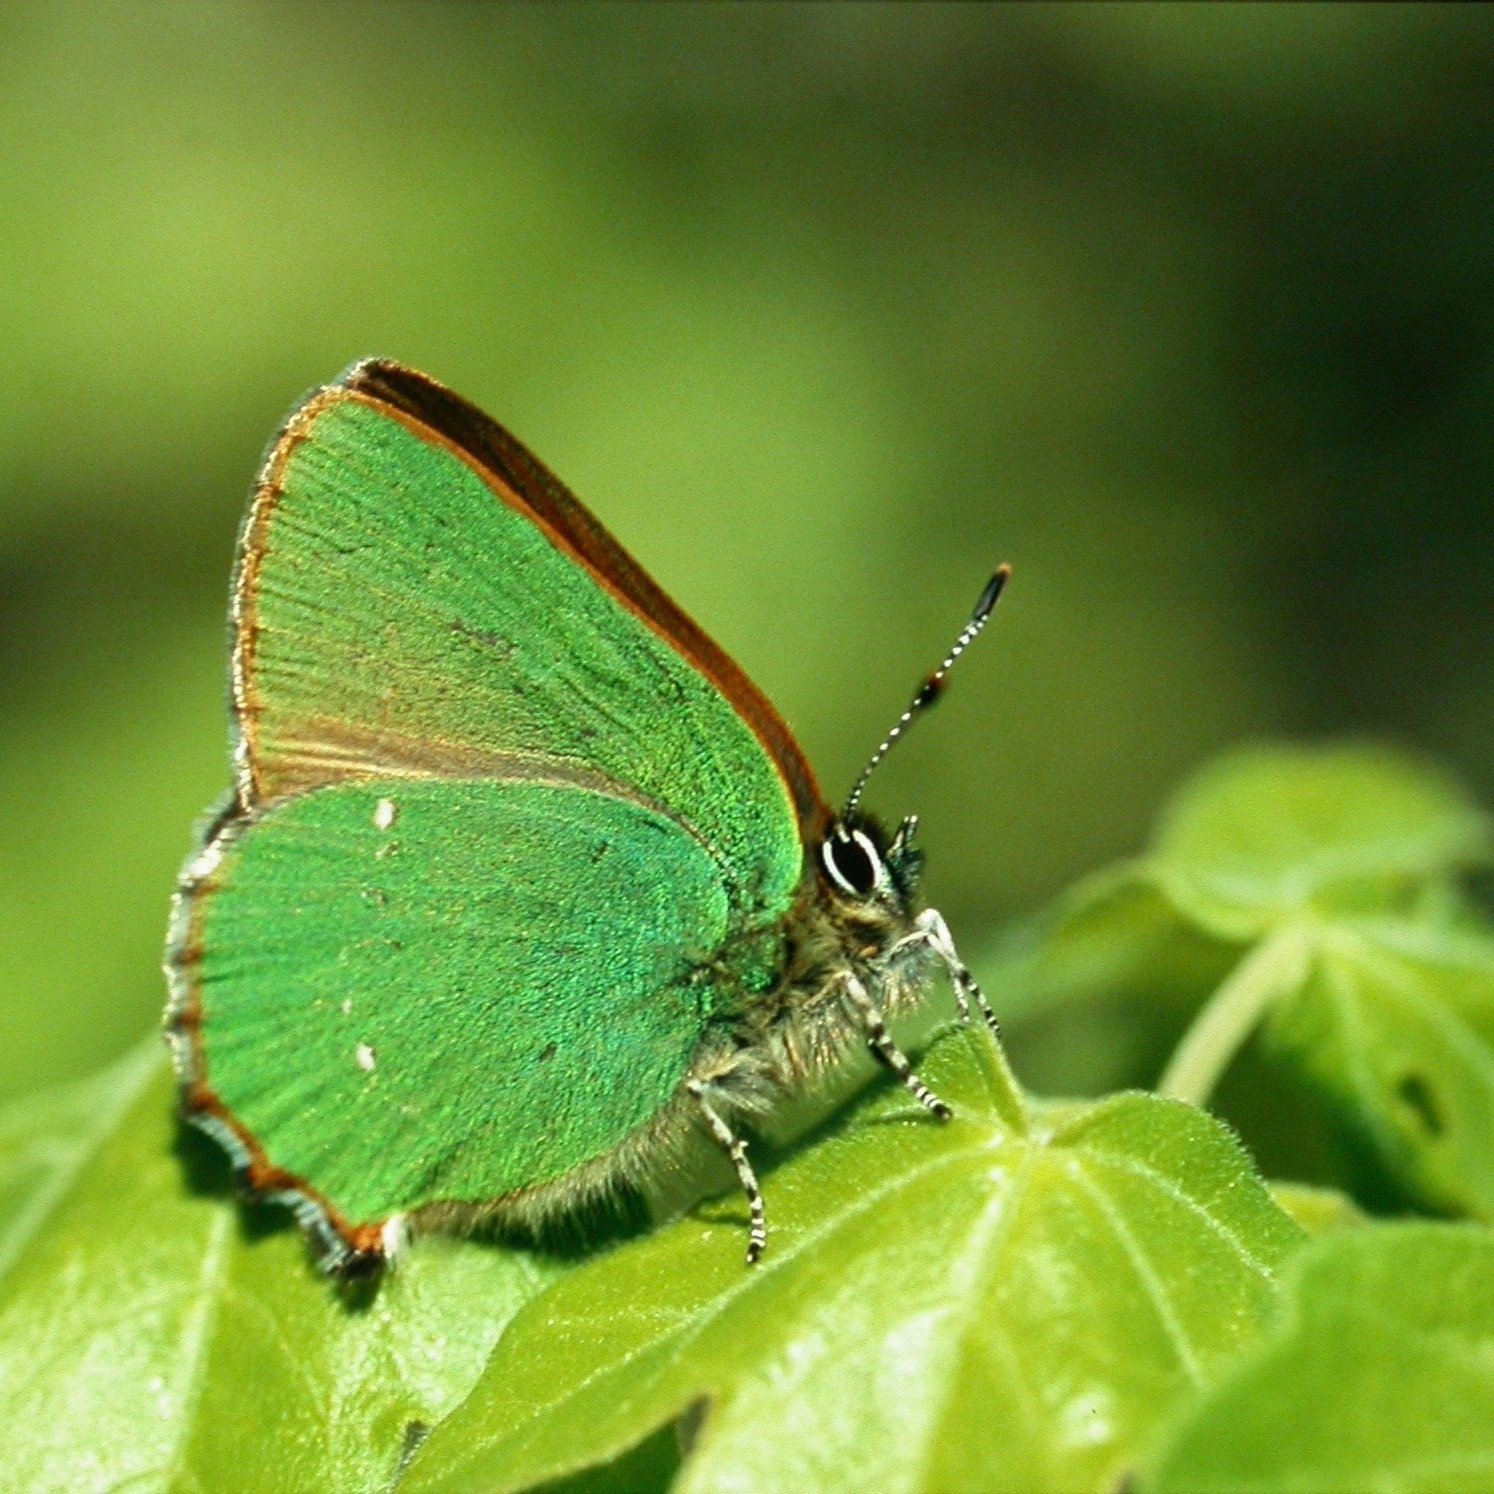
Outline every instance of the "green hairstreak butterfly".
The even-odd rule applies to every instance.
[[[867,777],[987,619],[1007,573],[997,571],[953,648],[877,751],[839,814],[829,809],[795,740],[770,703],[538,460],[486,415],[422,374],[388,361],[364,361],[301,403],[270,448],[240,537],[230,611],[234,786],[182,874],[172,913],[167,1024],[185,1116],[223,1144],[250,1190],[290,1206],[329,1271],[369,1270],[417,1231],[493,1223],[527,1231],[654,1174],[695,1132],[711,1136],[728,1154],[750,1205],[750,1262],[767,1242],[763,1203],[739,1129],[857,1043],[867,1043],[935,1116],[949,1115],[890,1037],[884,1018],[918,1000],[938,966],[951,976],[963,1015],[995,1021],[936,910],[919,908],[912,818],[890,833],[859,809]]]

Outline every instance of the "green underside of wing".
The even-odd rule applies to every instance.
[[[542,1185],[609,1151],[660,1109],[684,1075],[692,1052],[713,1014],[770,980],[777,953],[772,936],[732,941],[733,961],[707,979],[699,968],[727,942],[731,914],[719,867],[681,827],[645,806],[587,790],[527,783],[402,781],[338,786],[285,802],[243,833],[199,899],[195,920],[202,949],[202,1044],[208,1083],[276,1165],[300,1177],[356,1224],[440,1200],[479,1202]]]
[[[416,762],[436,776],[487,777],[482,765],[460,770],[464,751],[551,758],[597,772],[660,803],[695,828],[723,862],[733,903],[750,920],[784,911],[801,874],[802,849],[795,812],[782,777],[758,738],[711,682],[525,516],[500,499],[467,463],[375,407],[349,398],[321,408],[289,455],[268,521],[249,541],[258,547],[250,590],[256,771],[267,798],[367,773],[366,764]]]

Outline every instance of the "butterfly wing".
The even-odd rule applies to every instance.
[[[234,605],[235,802],[184,879],[174,926],[172,1027],[188,1110],[224,1140],[260,1188],[283,1190],[351,1242],[388,1214],[441,1201],[485,1200],[542,1187],[616,1148],[666,1102],[712,1015],[772,977],[778,928],[802,877],[806,826],[825,814],[807,767],[772,709],[545,470],[487,418],[412,371],[367,363],[303,403],[272,448],[241,539]]]
[[[582,763],[681,811],[722,854],[744,893],[779,901],[799,879],[800,819],[817,814],[818,792],[785,728],[734,668],[718,682],[689,645],[702,639],[692,627],[677,640],[669,626],[684,626],[672,604],[660,621],[638,599],[642,573],[572,498],[562,514],[534,462],[532,501],[474,453],[409,412],[357,387],[334,386],[313,396],[292,419],[272,454],[243,535],[238,582],[234,681],[243,797],[254,803],[347,777],[411,771],[461,777],[500,768],[503,754]],[[719,676],[724,655],[709,646]]]
[[[525,446],[479,409],[419,372],[386,360],[368,360],[353,367],[342,382],[348,390],[368,395],[434,429],[459,449],[474,455],[491,479],[506,488],[517,502],[581,559],[585,565],[712,682],[767,749],[790,790],[807,838],[825,829],[830,817],[809,764],[779,713],[734,661],[672,601],[576,498]]]
[[[713,997],[694,974],[721,946],[730,916],[718,865],[679,823],[634,800],[560,782],[406,780],[344,784],[282,801],[228,843],[194,898],[187,935],[199,986],[200,1027],[214,1103],[265,1163],[309,1188],[349,1238],[394,1213],[438,1203],[479,1204],[549,1183],[615,1147],[662,1108],[684,1073]]]

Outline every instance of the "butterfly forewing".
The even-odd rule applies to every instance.
[[[353,366],[342,382],[344,388],[373,397],[391,409],[408,415],[475,460],[484,476],[566,548],[605,585],[643,617],[720,690],[769,751],[791,791],[809,838],[823,832],[830,818],[807,759],[776,709],[724,650],[687,615],[537,457],[483,411],[418,371],[390,361],[373,359]]]
[[[484,477],[471,459],[407,416],[336,387],[312,398],[289,426],[246,528],[238,585],[237,700],[254,802],[348,778],[398,771],[471,778],[487,754],[582,765],[665,807],[700,834],[743,902],[782,905],[800,876],[801,845],[789,789],[757,735],[705,675]],[[491,776],[511,771],[498,760]]]

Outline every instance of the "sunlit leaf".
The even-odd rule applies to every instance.
[[[1027,1085],[1042,1093],[1094,1094],[1155,1080],[1201,993],[1221,981],[1238,956],[1238,947],[1215,938],[1182,917],[1141,863],[1125,863],[1081,880],[1041,913],[1016,926],[976,962],[978,972],[997,1005],[1013,1059]]]
[[[958,1110],[951,1125],[936,1125],[901,1091],[882,1090],[858,1107],[853,1120],[767,1175],[770,1251],[756,1270],[743,1266],[743,1207],[729,1199],[579,1269],[518,1315],[476,1390],[416,1454],[402,1490],[517,1489],[613,1458],[695,1406],[693,1444],[678,1489],[940,1491],[958,1488],[1110,1489],[1148,1446],[1166,1412],[1195,1392],[1258,1330],[1273,1303],[1275,1266],[1300,1233],[1274,1205],[1225,1131],[1195,1109],[1135,1094],[1047,1111],[1014,1109],[1010,1082],[986,1038],[961,1034],[940,1041],[920,1068]]]
[[[1367,1217],[1348,1196],[1336,1189],[1290,1182],[1271,1182],[1269,1188],[1272,1198],[1308,1235],[1314,1236],[1367,1223]]]
[[[1021,958],[1004,966],[1020,994],[1109,987],[1118,1010],[1150,979],[1159,1021],[1175,1010],[1185,928],[1234,967],[1211,984],[1195,964],[1192,1002],[1202,1008],[1157,1082],[1164,1092],[1207,1104],[1233,1059],[1261,1028],[1271,1049],[1331,1107],[1353,1163],[1342,1179],[1376,1197],[1407,1199],[1437,1211],[1494,1217],[1494,937],[1455,884],[1456,872],[1488,851],[1487,820],[1457,787],[1414,758],[1372,748],[1261,748],[1231,754],[1197,777],[1173,800],[1146,859],[1089,879],[1061,899]]]
[[[342,1297],[310,1267],[299,1238],[282,1216],[246,1215],[221,1189],[224,1168],[214,1148],[196,1138],[178,1139],[164,1057],[155,1038],[108,1073],[76,1089],[0,1111],[0,1422],[6,1427],[5,1486],[18,1489],[374,1489],[388,1486],[405,1452],[467,1392],[509,1317],[552,1273],[521,1253],[430,1241],[373,1295]],[[191,1191],[183,1163],[220,1185],[213,1191]]]
[[[1186,1002],[1226,971],[1236,951],[1184,920],[1143,863],[1130,861],[1085,878],[1063,894],[1040,915],[1015,929],[981,966],[993,990],[1000,992],[1004,1017],[1020,1021],[1067,1002],[1100,996],[1144,996],[1152,1002]]]
[[[1395,909],[1455,868],[1488,854],[1488,820],[1455,784],[1418,759],[1370,747],[1307,748],[1275,746],[1237,751],[1204,770],[1174,798],[1156,835],[1150,865],[1172,899],[1188,917],[1226,937],[1250,938],[1284,914]]]
[[[1011,934],[985,958],[981,968],[1015,1030],[1015,1049],[1025,1057],[1029,1030],[1041,1037],[1025,1077],[1066,1093],[1122,1074],[1151,1082],[1162,1070],[1167,1047],[1177,1043],[1188,1012],[1247,966],[1251,946],[1292,926],[1298,941],[1343,919],[1395,912],[1424,930],[1478,928],[1478,917],[1456,887],[1456,872],[1488,851],[1487,820],[1457,787],[1415,758],[1368,747],[1308,749],[1280,746],[1256,748],[1228,755],[1187,784],[1164,814],[1149,855],[1088,876]],[[1214,1032],[1190,1035],[1189,1070],[1203,1077],[1203,1090],[1177,1089],[1188,1099],[1204,1096],[1272,1001],[1301,983],[1274,979],[1251,1013],[1231,997]],[[1222,1032],[1228,1051],[1196,1051],[1201,1038],[1207,1050]],[[1088,1054],[1099,1043],[1098,1065]]]
[[[1183,1417],[1142,1487],[1151,1494],[1236,1494],[1264,1490],[1323,1491],[1369,1490],[1423,1494],[1482,1493],[1494,1485],[1494,1233],[1471,1226],[1384,1225],[1330,1235],[1299,1253],[1285,1275],[1285,1315],[1273,1333]]]
[[[1265,1028],[1272,1047],[1333,1098],[1344,1122],[1412,1197],[1435,1209],[1494,1219],[1494,938],[1381,919],[1339,923],[1320,932],[1309,977],[1301,989],[1276,1005]]]

